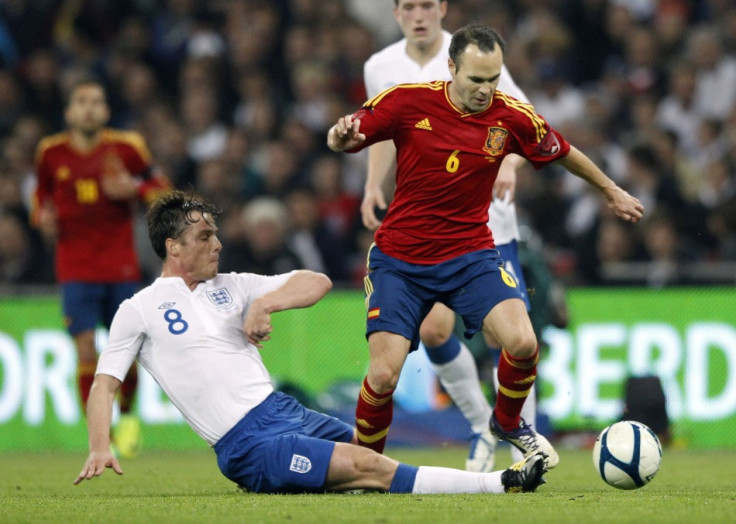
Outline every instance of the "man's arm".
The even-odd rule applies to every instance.
[[[106,468],[111,468],[118,474],[122,476],[123,472],[117,460],[112,454],[110,448],[110,432],[113,401],[116,393],[121,385],[121,381],[109,375],[103,374],[97,374],[91,387],[87,407],[87,418],[90,452],[84,467],[74,482],[75,486],[83,480],[88,480],[103,474]]]
[[[376,143],[369,147],[368,156],[367,176],[364,188],[364,194],[360,209],[364,226],[370,230],[376,230],[382,222],[375,216],[375,206],[384,211],[387,207],[384,189],[384,185],[390,173],[395,172],[396,149],[392,141],[385,141]]]
[[[604,196],[610,209],[619,217],[626,221],[637,222],[643,217],[644,208],[640,201],[618,186],[597,167],[593,161],[575,147],[571,146],[569,154],[556,162],[574,174],[598,189]]]
[[[521,167],[525,162],[524,158],[516,154],[509,154],[503,160],[499,169],[493,188],[493,195],[494,199],[504,200],[509,192],[509,200],[512,201],[515,199],[515,195],[517,176],[517,169]]]
[[[271,320],[271,313],[292,309],[308,307],[319,301],[332,287],[332,282],[326,275],[308,270],[298,270],[280,287],[255,299],[251,304],[244,323],[244,332],[249,342],[258,347],[262,347],[261,342],[269,340],[272,329]]]
[[[356,148],[364,143],[366,139],[365,135],[359,132],[360,126],[360,119],[353,119],[352,115],[346,115],[338,119],[337,123],[328,130],[327,137],[327,144],[330,149],[335,152],[340,152]]]

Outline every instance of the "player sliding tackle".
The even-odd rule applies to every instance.
[[[148,211],[148,231],[154,250],[163,260],[162,277],[121,305],[112,323],[109,339],[99,360],[88,403],[89,455],[74,484],[100,476],[107,467],[122,475],[120,464],[110,451],[110,428],[113,399],[128,369],[137,360],[154,378],[182,414],[191,428],[214,448],[220,470],[229,479],[250,491],[269,493],[317,492],[368,489],[399,493],[495,493],[533,491],[543,482],[544,459],[541,452],[503,471],[476,473],[445,468],[408,466],[358,445],[354,428],[340,420],[305,408],[294,398],[274,390],[258,350],[271,338],[271,315],[280,311],[314,305],[331,289],[332,283],[326,275],[303,270],[275,276],[263,276],[246,273],[218,273],[219,256],[222,246],[217,236],[217,208],[199,196],[174,191],[155,202]]]
[[[468,338],[482,328],[503,347],[498,369],[499,388],[489,424],[492,434],[511,443],[527,456],[544,451],[548,467],[555,467],[559,458],[550,443],[525,423],[519,414],[536,378],[537,341],[516,280],[504,269],[487,224],[494,183],[503,159],[511,153],[524,157],[537,169],[555,162],[600,190],[612,212],[624,220],[637,222],[645,211],[640,202],[615,184],[588,157],[567,142],[564,137],[535,112],[532,106],[496,90],[502,71],[504,42],[493,29],[473,24],[456,31],[450,44],[448,65],[451,81],[399,85],[379,93],[354,114],[341,117],[327,134],[327,145],[334,151],[357,151],[379,141],[392,140],[397,148],[396,191],[369,253],[365,285],[368,309],[366,334],[370,350],[370,365],[355,409],[359,444],[382,452],[392,418],[392,395],[408,352],[418,349],[419,326],[436,301],[442,303],[463,317]]]

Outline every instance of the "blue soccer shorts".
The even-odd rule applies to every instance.
[[[140,286],[137,282],[101,283],[68,282],[61,285],[62,307],[68,333],[74,336],[84,331],[95,330],[99,323],[109,329],[112,320],[120,304],[126,299],[130,298],[139,290]]]
[[[410,340],[410,351],[416,350],[419,343],[419,326],[435,302],[441,302],[461,316],[466,328],[464,335],[469,339],[482,328],[483,320],[493,307],[504,300],[515,298],[523,300],[517,280],[505,268],[497,250],[491,249],[473,252],[433,265],[421,265],[404,262],[381,252],[374,244],[369,251],[368,264],[368,275],[364,278],[368,306],[366,328],[366,338],[373,332],[384,331],[398,334]]]
[[[324,491],[324,486],[335,442],[351,442],[354,430],[350,425],[334,417],[305,408],[295,398],[280,392],[274,392],[244,417],[214,445],[219,469],[229,479],[252,492],[265,493],[300,493]]]
[[[527,287],[519,258],[518,244],[517,240],[513,240],[506,244],[496,246],[501,258],[504,263],[504,269],[515,278],[519,286],[519,290],[526,305],[527,312],[531,310],[531,306],[528,294]]]

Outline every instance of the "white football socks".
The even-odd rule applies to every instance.
[[[412,493],[417,494],[431,494],[446,493],[450,494],[469,493],[505,493],[501,478],[503,471],[496,471],[488,473],[477,473],[448,468],[424,466],[419,466]]]
[[[488,428],[492,409],[482,390],[474,357],[466,345],[460,342],[460,351],[454,359],[444,364],[432,364],[433,370],[437,375],[443,387],[458,408],[470,424],[473,433],[480,433]]]

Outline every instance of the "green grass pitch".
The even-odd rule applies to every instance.
[[[593,467],[590,450],[560,450],[561,464],[547,475],[548,483],[532,494],[486,495],[391,495],[375,493],[314,495],[260,495],[243,493],[218,472],[213,451],[203,449],[194,451],[148,452],[133,460],[123,461],[124,476],[119,477],[109,470],[100,478],[73,487],[72,482],[80,470],[86,457],[85,453],[0,454],[0,522],[134,522],[140,524],[152,522],[242,522],[252,523],[289,522],[422,523],[529,522],[574,522],[698,523],[736,522],[736,450],[721,451],[665,450],[661,470],[649,485],[635,491],[619,491],[604,484]],[[465,448],[450,447],[430,449],[388,448],[387,454],[410,464],[463,467]],[[508,465],[508,449],[500,449],[498,465]]]

